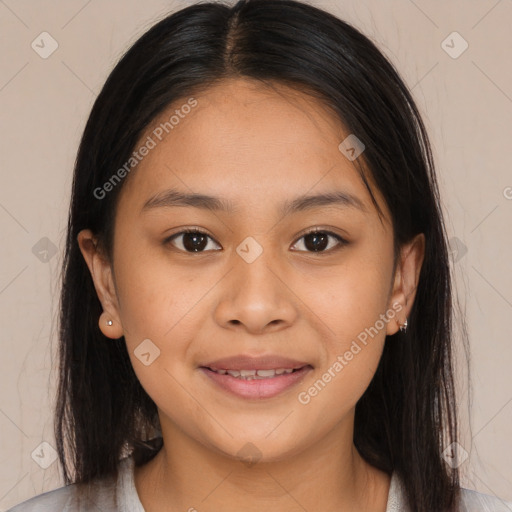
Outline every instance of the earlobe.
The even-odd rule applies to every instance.
[[[97,240],[91,230],[85,229],[78,234],[77,240],[80,250],[89,269],[98,298],[102,305],[104,311],[99,318],[99,327],[103,334],[108,337],[114,339],[120,338],[123,334],[122,326],[119,315],[119,311],[117,297],[113,281],[112,274],[111,264],[102,253]],[[107,323],[111,320],[112,324]]]
[[[108,313],[103,311],[99,318],[99,327],[103,334],[107,337],[113,339],[117,339],[123,336],[123,332],[122,327],[120,323],[114,321]]]

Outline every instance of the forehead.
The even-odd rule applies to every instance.
[[[167,188],[176,188],[193,193],[205,193],[225,198],[234,205],[253,203],[260,206],[280,197],[296,196],[335,187],[358,196],[370,209],[371,199],[353,163],[344,156],[337,146],[349,135],[339,119],[317,99],[283,85],[273,83],[271,88],[252,80],[234,79],[223,81],[192,98],[197,102],[192,109],[182,107],[191,99],[185,97],[171,105],[149,125],[140,141],[152,138],[154,146],[138,165],[125,186],[122,195],[128,195],[141,209],[148,197]],[[172,130],[169,124],[172,115]]]

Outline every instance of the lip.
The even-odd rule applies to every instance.
[[[255,399],[260,400],[274,397],[296,385],[304,378],[306,374],[313,370],[312,365],[306,364],[299,369],[291,373],[278,375],[269,378],[249,380],[245,380],[234,377],[228,374],[219,374],[209,368],[203,366],[199,368],[207,377],[222,389],[238,397],[249,399]],[[267,366],[267,368],[258,367],[256,368],[243,368],[239,367],[236,369],[260,369],[283,368],[283,366]],[[227,368],[231,370],[236,368]]]
[[[198,365],[202,368],[209,368],[213,370],[218,370],[222,369],[229,370],[255,370],[284,369],[297,369],[306,366],[311,366],[308,362],[300,361],[272,354],[268,354],[263,356],[253,356],[240,354],[236,356],[224,358]]]

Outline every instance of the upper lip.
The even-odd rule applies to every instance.
[[[255,357],[246,355],[236,355],[238,356],[228,357],[205,363],[200,365],[202,367],[206,367],[215,370],[225,369],[226,370],[252,370],[287,369],[298,369],[309,365],[309,363],[296,360],[276,355],[268,355]]]

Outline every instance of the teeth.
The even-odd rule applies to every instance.
[[[255,376],[256,374],[256,370],[240,370],[239,374],[244,378],[250,376]]]
[[[258,376],[263,377],[273,377],[276,375],[276,371],[272,369],[268,369],[270,370],[257,370],[257,372]]]
[[[247,380],[259,379],[272,378],[277,375],[288,374],[292,373],[295,370],[291,369],[279,369],[257,370],[230,370],[218,369],[213,371],[222,375],[228,374],[236,378]]]

